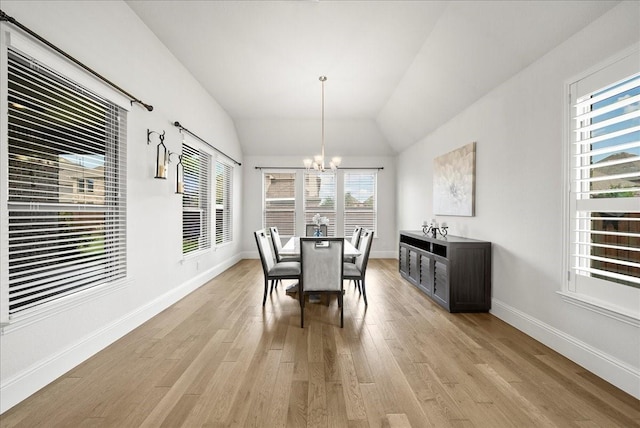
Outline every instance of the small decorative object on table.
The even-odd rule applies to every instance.
[[[318,213],[312,218],[313,223],[316,225],[313,236],[317,237],[321,237],[322,236],[321,225],[328,225],[330,220],[326,217],[322,216]]]
[[[443,238],[447,236],[447,231],[448,227],[446,223],[442,222],[439,226],[435,219],[431,219],[429,224],[425,219],[423,222],[423,234],[428,235],[430,234],[435,239],[438,232]]]

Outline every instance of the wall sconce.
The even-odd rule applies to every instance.
[[[165,145],[164,146],[165,130],[161,134],[155,131],[150,131],[148,128],[147,133],[147,144],[150,144],[150,135],[154,133],[158,135],[160,142],[157,146],[156,161],[156,167],[155,178],[162,179],[166,179],[168,170],[169,154]]]
[[[423,223],[423,234],[427,235],[431,234],[432,238],[436,238],[438,232],[443,238],[447,236],[447,231],[448,227],[446,223],[443,221],[439,227],[435,219],[431,219],[430,224],[425,220]]]
[[[182,155],[178,153],[178,158],[179,160],[177,164],[176,171],[177,169],[176,180],[176,194],[184,194],[184,168],[182,162]]]

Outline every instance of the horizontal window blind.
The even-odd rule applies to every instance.
[[[232,241],[232,186],[233,166],[220,161],[216,161],[216,244],[220,244]]]
[[[377,172],[357,172],[355,173],[345,172],[344,177],[344,232],[346,237],[350,238],[356,226],[366,229],[376,230],[377,219],[376,196]]]
[[[280,173],[264,172],[263,179],[264,190],[263,211],[263,227],[267,230],[271,227],[277,227],[280,236],[285,237],[294,236],[296,233],[296,216],[295,185],[296,173]]]
[[[577,274],[603,279],[640,288],[640,73],[610,86],[580,97],[574,105],[575,141],[573,155],[573,176],[572,191],[575,205],[574,220],[574,268]]]
[[[313,217],[317,214],[328,218],[329,222],[327,230],[328,236],[336,236],[336,193],[337,189],[336,184],[336,176],[335,172],[328,172],[306,171],[304,177],[304,214],[305,224],[313,224]]]
[[[11,316],[86,289],[113,282],[126,276],[126,111],[69,80],[30,57],[9,48],[8,53],[8,196],[7,207],[9,228],[8,232],[9,312]]]
[[[184,191],[182,199],[183,205],[183,255],[211,247],[211,230],[210,198],[211,190],[210,183],[211,155],[183,142],[182,149],[182,159],[184,175]]]

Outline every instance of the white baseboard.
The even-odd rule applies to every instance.
[[[103,349],[200,287],[241,260],[241,255],[239,254],[207,270],[124,316],[83,338],[74,344],[54,354],[8,379],[2,379],[0,386],[0,414],[6,411]]]
[[[497,317],[532,337],[617,387],[635,397],[640,399],[640,369],[632,366],[561,331],[545,323],[494,298],[492,302],[491,314]]]

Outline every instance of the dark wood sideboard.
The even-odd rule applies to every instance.
[[[432,299],[450,312],[488,312],[491,307],[491,243],[455,236],[433,238],[420,231],[401,231],[399,247],[399,270],[402,276],[425,293]]]

